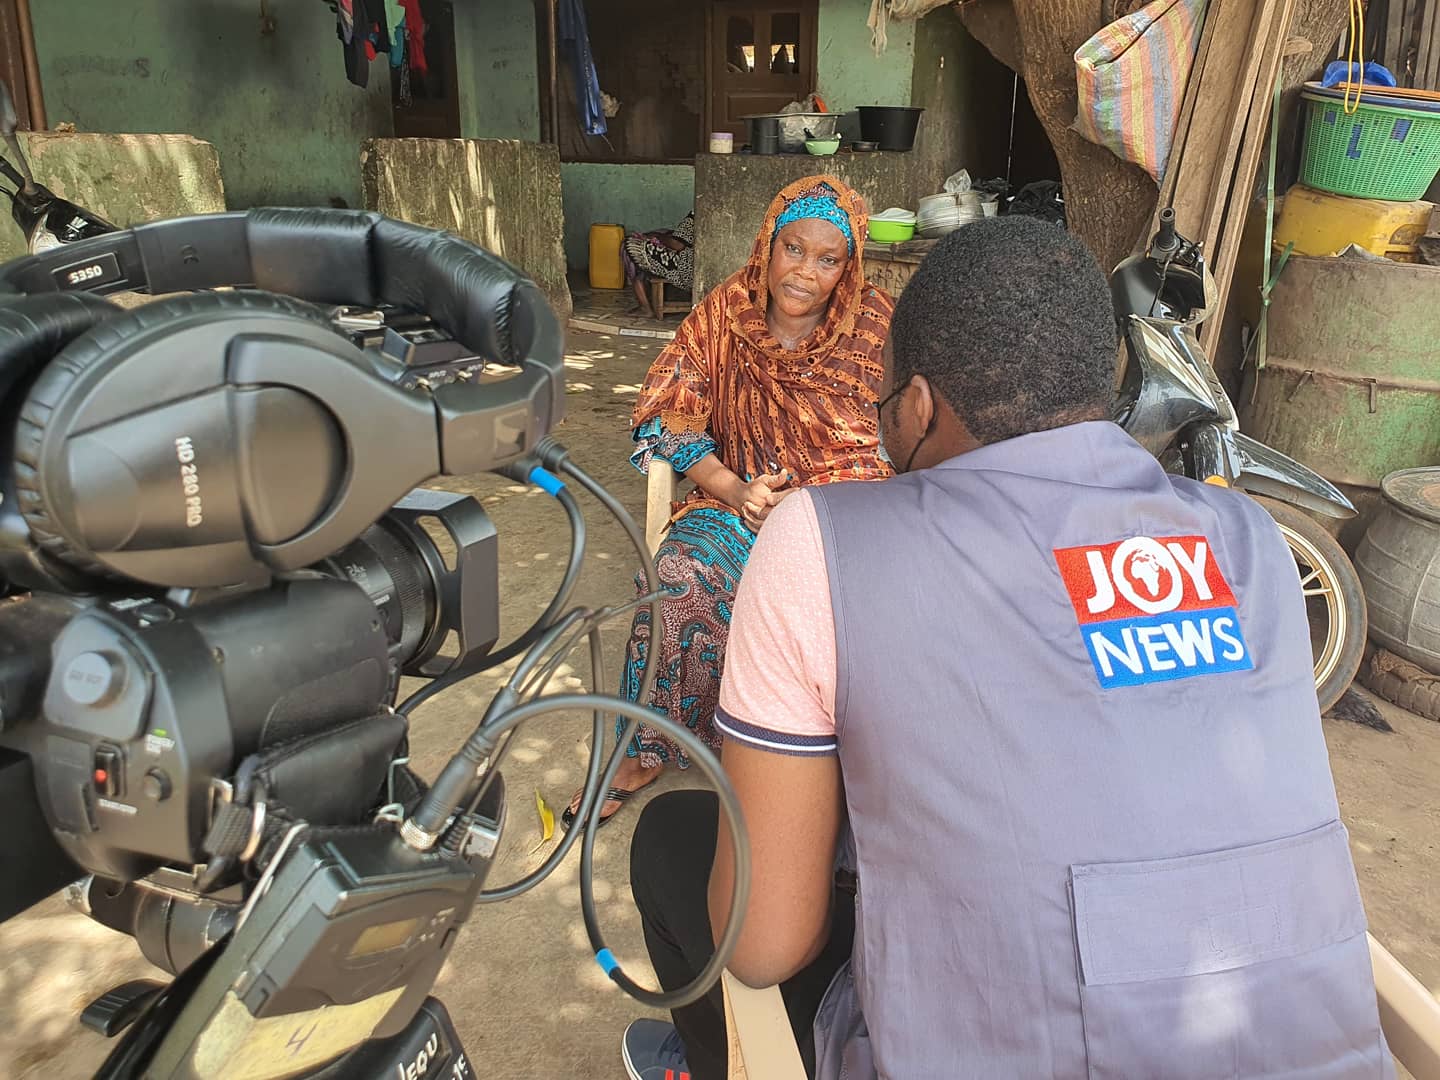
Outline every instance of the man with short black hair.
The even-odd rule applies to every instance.
[[[1320,728],[1303,600],[1288,550],[1267,514],[1242,494],[1172,476],[1108,419],[1116,345],[1107,281],[1080,243],[1056,227],[1018,218],[969,225],[936,246],[896,306],[881,416],[882,440],[902,476],[804,491],[780,504],[761,531],[737,599],[717,724],[725,732],[724,763],[747,816],[754,881],[732,973],[751,986],[779,984],[816,1077],[1377,1077],[1393,1075],[1377,1014],[1362,908]],[[710,855],[695,838],[719,833],[708,881],[708,911],[723,921],[731,898],[735,853],[709,793],[677,792],[657,798],[640,819],[631,880],[657,975],[671,989],[690,980],[714,949],[701,881]],[[675,1027],[637,1020],[624,1044],[631,1077],[724,1077],[724,1025],[713,998],[674,1013]]]

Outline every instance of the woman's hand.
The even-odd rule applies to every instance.
[[[757,532],[775,505],[795,489],[780,490],[790,482],[791,476],[787,470],[761,476],[747,482],[722,464],[717,456],[711,453],[691,467],[685,474],[710,496],[728,505],[737,512],[748,527]]]
[[[794,488],[781,490],[790,478],[787,470],[776,474],[770,474],[759,477],[742,488],[739,508],[742,519],[749,528],[757,532],[774,508],[787,496],[793,493]]]

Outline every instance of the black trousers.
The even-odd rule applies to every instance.
[[[652,965],[664,990],[680,989],[694,979],[715,952],[707,905],[708,880],[715,852],[719,809],[717,797],[712,792],[688,790],[661,794],[646,807],[636,827],[631,850],[631,883]],[[832,910],[830,939],[818,959],[780,987],[807,1073],[814,1075],[813,1019],[836,971],[850,958],[854,926],[854,893],[837,888]],[[695,1080],[725,1080],[728,1062],[722,991],[718,984],[704,999],[672,1013],[672,1019],[686,1045],[688,1065]]]

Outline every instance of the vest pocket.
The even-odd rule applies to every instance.
[[[1382,1075],[1384,1057],[1365,936],[1366,923],[1342,823],[1336,821],[1317,829],[1268,843],[1173,859],[1071,866],[1071,893],[1089,1076],[1096,1077],[1202,1078],[1296,1075],[1323,1077]]]
[[[876,1073],[868,1031],[859,1003],[851,964],[847,962],[839,968],[823,998],[814,1022],[814,1035],[816,1054],[815,1080],[873,1080]]]

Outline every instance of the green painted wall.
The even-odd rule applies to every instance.
[[[674,227],[694,206],[694,167],[686,165],[626,165],[572,163],[561,166],[564,213],[564,241],[567,260],[572,267],[585,268],[588,264],[589,226],[594,223],[617,223],[634,232]]]
[[[888,48],[878,57],[871,47],[871,34],[866,24],[872,0],[820,0],[817,31],[818,43],[817,88],[829,108],[835,111],[846,111],[860,105],[905,105],[910,103],[916,32],[916,21],[891,20],[888,25]]]
[[[540,136],[538,54],[534,4],[529,0],[486,0],[482,2],[456,2],[454,11],[462,136],[466,138],[538,140]]]
[[[278,27],[272,35],[261,35],[257,0],[122,0],[46,0],[31,5],[49,123],[72,122],[83,132],[187,133],[214,144],[220,156],[228,204],[233,208],[277,204],[326,205],[333,196],[361,206],[359,147],[363,138],[393,134],[388,64],[378,60],[371,67],[369,88],[363,90],[347,82],[333,14],[318,0],[292,0],[269,3]]]

